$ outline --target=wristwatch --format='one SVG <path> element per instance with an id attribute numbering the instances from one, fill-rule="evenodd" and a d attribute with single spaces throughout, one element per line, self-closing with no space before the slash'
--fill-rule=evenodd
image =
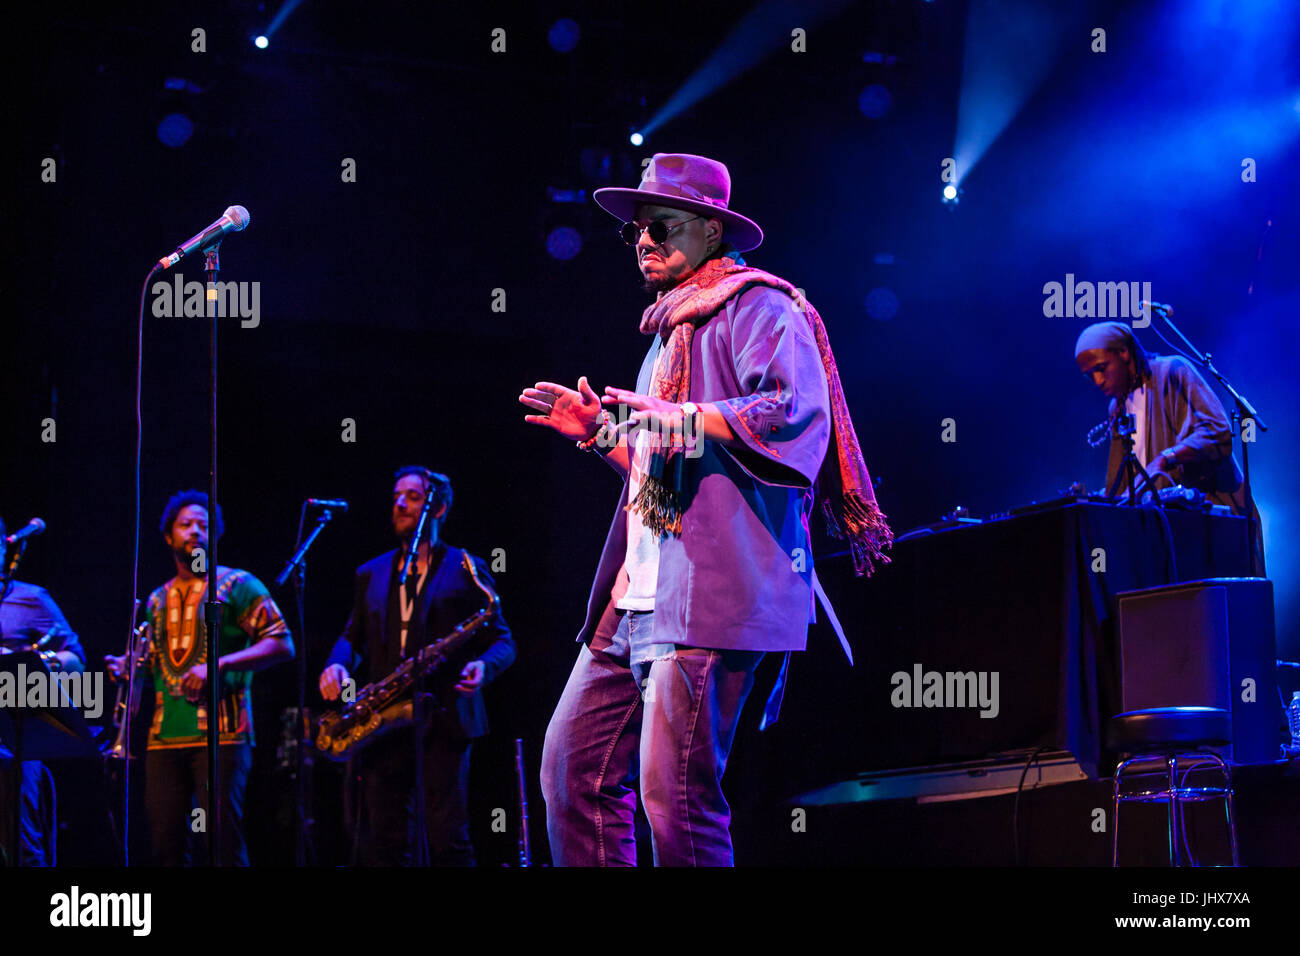
<path id="1" fill-rule="evenodd" d="M 701 429 L 702 411 L 696 403 L 688 401 L 681 405 L 684 417 L 684 424 L 683 443 L 689 448 L 693 448 L 701 438 Z M 690 429 L 685 429 L 685 419 L 690 419 Z"/>

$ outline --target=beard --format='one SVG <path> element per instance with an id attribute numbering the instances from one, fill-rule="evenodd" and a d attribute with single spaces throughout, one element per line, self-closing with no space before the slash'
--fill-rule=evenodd
<path id="1" fill-rule="evenodd" d="M 393 530 L 403 547 L 409 547 L 418 526 L 418 511 L 416 517 L 409 527 L 403 530 L 394 525 Z M 438 519 L 434 519 L 431 514 L 426 523 L 421 543 L 430 544 L 435 540 L 438 527 Z"/>
<path id="2" fill-rule="evenodd" d="M 679 281 L 666 277 L 650 276 L 652 277 L 644 277 L 641 286 L 642 290 L 646 293 L 657 297 L 661 293 L 665 293 L 669 291 L 677 285 Z"/>
<path id="3" fill-rule="evenodd" d="M 207 548 L 206 541 L 200 541 L 192 545 L 187 541 L 179 544 L 172 549 L 176 560 L 181 563 L 192 566 L 194 557 L 195 551 L 202 548 L 206 553 Z"/>
<path id="4" fill-rule="evenodd" d="M 695 270 L 691 270 L 682 275 L 675 277 L 659 274 L 643 275 L 641 287 L 644 292 L 656 296 L 669 292 L 691 276 Z"/>

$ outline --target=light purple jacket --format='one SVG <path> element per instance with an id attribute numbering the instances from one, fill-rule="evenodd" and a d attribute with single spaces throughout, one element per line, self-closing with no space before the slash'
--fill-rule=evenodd
<path id="1" fill-rule="evenodd" d="M 697 328 L 692 342 L 690 400 L 698 404 L 715 403 L 745 447 L 733 449 L 716 442 L 703 442 L 703 455 L 684 459 L 682 536 L 661 538 L 655 606 L 655 642 L 711 648 L 768 651 L 804 650 L 812 609 L 811 586 L 812 561 L 806 515 L 811 511 L 811 488 L 827 451 L 832 428 L 826 376 L 808 320 L 788 296 L 772 288 L 755 286 L 730 299 L 719 313 Z M 626 480 L 598 566 L 579 640 L 589 642 L 604 617 L 613 615 L 611 596 L 626 554 L 628 485 Z M 636 392 L 646 394 L 662 340 L 656 335 L 637 378 Z"/>

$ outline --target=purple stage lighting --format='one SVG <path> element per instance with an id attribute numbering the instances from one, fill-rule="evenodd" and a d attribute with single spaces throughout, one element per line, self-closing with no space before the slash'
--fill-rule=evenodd
<path id="1" fill-rule="evenodd" d="M 576 229 L 566 226 L 560 226 L 552 230 L 547 236 L 546 245 L 547 252 L 552 258 L 563 261 L 571 260 L 580 253 L 582 245 L 582 236 Z"/>
<path id="2" fill-rule="evenodd" d="M 572 18 L 563 18 L 556 21 L 550 28 L 548 34 L 548 43 L 556 52 L 567 53 L 574 51 L 579 41 L 580 31 L 578 24 Z"/>
<path id="3" fill-rule="evenodd" d="M 879 321 L 888 321 L 896 315 L 899 308 L 899 301 L 895 293 L 888 288 L 880 287 L 870 291 L 866 299 L 865 305 L 867 313 L 870 317 Z"/>
<path id="4" fill-rule="evenodd" d="M 194 132 L 194 123 L 186 116 L 179 113 L 172 113 L 164 117 L 160 122 L 157 128 L 157 136 L 160 142 L 171 148 L 180 148 L 188 142 Z"/>
<path id="5" fill-rule="evenodd" d="M 892 96 L 887 88 L 879 84 L 873 84 L 866 87 L 859 96 L 858 106 L 863 115 L 872 119 L 878 119 L 887 114 L 892 104 Z"/>

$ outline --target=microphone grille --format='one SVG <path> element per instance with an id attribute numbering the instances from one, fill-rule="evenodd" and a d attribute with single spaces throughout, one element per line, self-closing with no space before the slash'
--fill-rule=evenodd
<path id="1" fill-rule="evenodd" d="M 232 231 L 241 231 L 248 226 L 251 221 L 251 217 L 248 211 L 244 206 L 237 205 L 226 208 L 224 215 L 230 218 L 234 224 Z"/>

